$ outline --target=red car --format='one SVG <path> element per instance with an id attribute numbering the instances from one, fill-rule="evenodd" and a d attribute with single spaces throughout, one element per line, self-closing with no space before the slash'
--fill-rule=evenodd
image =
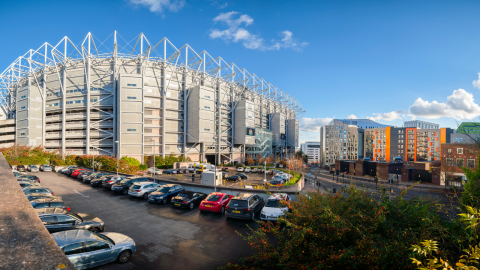
<path id="1" fill-rule="evenodd" d="M 216 212 L 219 213 L 223 214 L 225 213 L 225 209 L 227 205 L 230 201 L 232 197 L 235 197 L 233 195 L 229 195 L 225 193 L 217 192 L 215 192 L 210 194 L 207 198 L 202 201 L 199 206 L 200 211 Z"/>
<path id="2" fill-rule="evenodd" d="M 75 178 L 82 172 L 87 170 L 85 169 L 79 169 L 75 170 L 74 173 L 73 171 L 71 175 L 74 179 Z"/>

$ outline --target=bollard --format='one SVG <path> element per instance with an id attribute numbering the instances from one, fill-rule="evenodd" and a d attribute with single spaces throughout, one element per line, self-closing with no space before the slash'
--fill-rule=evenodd
<path id="1" fill-rule="evenodd" d="M 333 193 L 336 193 L 336 189 L 335 186 L 332 190 Z"/>
<path id="2" fill-rule="evenodd" d="M 192 182 L 195 182 L 195 174 L 192 174 Z"/>

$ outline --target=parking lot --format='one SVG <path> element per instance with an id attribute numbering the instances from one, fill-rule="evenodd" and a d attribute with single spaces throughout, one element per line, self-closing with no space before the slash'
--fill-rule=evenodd
<path id="1" fill-rule="evenodd" d="M 40 178 L 42 186 L 49 187 L 57 196 L 61 196 L 66 205 L 70 207 L 73 212 L 87 213 L 100 217 L 105 223 L 105 231 L 122 233 L 134 239 L 138 249 L 127 264 L 112 263 L 95 269 L 209 269 L 223 265 L 232 260 L 252 254 L 253 250 L 236 232 L 244 234 L 248 231 L 247 225 L 254 228 L 259 225 L 255 222 L 228 219 L 223 215 L 212 213 L 201 213 L 196 206 L 193 210 L 172 208 L 170 204 L 165 205 L 151 204 L 144 200 L 126 195 L 119 195 L 104 188 L 95 188 L 67 176 L 53 172 L 33 173 Z M 158 178 L 172 177 L 174 176 L 161 176 Z M 236 173 L 232 171 L 228 174 Z"/>

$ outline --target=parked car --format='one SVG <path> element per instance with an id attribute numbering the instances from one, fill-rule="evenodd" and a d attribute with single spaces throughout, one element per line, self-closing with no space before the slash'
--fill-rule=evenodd
<path id="1" fill-rule="evenodd" d="M 17 178 L 19 174 L 20 175 L 24 175 L 27 173 L 23 172 L 20 172 L 16 170 L 12 170 L 12 172 Z"/>
<path id="2" fill-rule="evenodd" d="M 199 206 L 199 210 L 201 211 L 216 212 L 223 214 L 225 213 L 225 209 L 227 205 L 233 197 L 233 195 L 229 195 L 224 193 L 219 192 L 215 192 L 210 194 L 209 194 L 207 198 L 202 201 Z"/>
<path id="3" fill-rule="evenodd" d="M 48 231 L 51 233 L 62 231 L 82 229 L 97 232 L 103 232 L 105 228 L 105 225 L 103 221 L 97 217 L 93 215 L 82 213 L 73 213 L 69 211 L 62 208 L 54 208 L 50 207 L 48 208 L 36 208 L 35 210 Z"/>
<path id="4" fill-rule="evenodd" d="M 49 188 L 43 187 L 33 186 L 31 187 L 27 187 L 23 188 L 23 191 L 26 195 L 34 193 L 49 194 L 54 195 L 54 191 L 53 193 Z"/>
<path id="5" fill-rule="evenodd" d="M 227 218 L 246 219 L 255 220 L 255 216 L 262 208 L 264 203 L 263 199 L 259 196 L 254 194 L 248 193 L 239 193 L 231 199 L 226 208 L 225 214 Z"/>
<path id="6" fill-rule="evenodd" d="M 275 175 L 272 177 L 272 181 L 280 181 L 282 184 L 286 182 L 286 180 L 283 176 L 279 175 Z"/>
<path id="7" fill-rule="evenodd" d="M 40 170 L 44 172 L 50 172 L 52 171 L 52 167 L 51 166 L 47 164 L 44 164 L 40 166 Z"/>
<path id="8" fill-rule="evenodd" d="M 82 180 L 84 183 L 89 184 L 91 180 L 100 178 L 109 174 L 110 173 L 102 172 L 95 172 L 89 175 L 84 176 Z"/>
<path id="9" fill-rule="evenodd" d="M 172 198 L 172 207 L 187 208 L 192 209 L 196 206 L 194 205 L 199 205 L 207 196 L 206 194 L 198 192 L 186 191 L 182 191 L 176 196 Z"/>
<path id="10" fill-rule="evenodd" d="M 64 174 L 67 174 L 70 169 L 77 168 L 77 166 L 75 165 L 72 165 L 65 167 L 57 171 Z"/>
<path id="11" fill-rule="evenodd" d="M 39 172 L 39 167 L 36 165 L 30 165 L 28 168 L 29 171 L 32 172 Z"/>
<path id="12" fill-rule="evenodd" d="M 282 181 L 284 180 L 272 180 L 268 182 L 268 185 L 277 186 L 282 186 L 284 182 Z"/>
<path id="13" fill-rule="evenodd" d="M 93 187 L 101 187 L 103 182 L 103 180 L 107 179 L 108 177 L 108 179 L 114 176 L 115 175 L 110 174 L 106 174 L 101 177 L 90 180 L 90 185 Z"/>
<path id="14" fill-rule="evenodd" d="M 229 176 L 226 178 L 224 179 L 227 181 L 232 181 L 236 182 L 237 181 L 241 181 L 241 177 L 237 175 L 232 175 L 234 176 Z"/>
<path id="15" fill-rule="evenodd" d="M 177 171 L 174 169 L 166 169 L 168 170 L 164 170 L 163 173 L 164 174 L 177 174 Z"/>
<path id="16" fill-rule="evenodd" d="M 17 166 L 16 170 L 20 172 L 25 172 L 26 171 L 26 167 L 23 165 L 17 165 Z"/>
<path id="17" fill-rule="evenodd" d="M 124 176 L 113 176 L 111 177 L 107 177 L 103 180 L 102 181 L 102 185 L 104 188 L 111 189 L 112 185 L 119 181 L 120 181 L 128 177 Z"/>
<path id="18" fill-rule="evenodd" d="M 50 207 L 57 208 L 61 208 L 70 211 L 70 207 L 66 206 L 62 199 L 57 198 L 53 197 L 49 197 L 47 198 L 39 199 L 30 201 L 31 204 L 33 208 L 46 208 Z"/>
<path id="19" fill-rule="evenodd" d="M 92 268 L 116 261 L 120 263 L 127 263 L 131 256 L 136 250 L 136 245 L 133 239 L 125 235 L 118 233 L 107 232 L 97 233 L 85 230 L 69 230 L 65 231 L 52 233 L 51 236 L 77 270 Z"/>
<path id="20" fill-rule="evenodd" d="M 244 172 L 244 168 L 242 167 L 238 167 L 237 170 L 237 172 Z"/>
<path id="21" fill-rule="evenodd" d="M 130 195 L 136 197 L 142 197 L 146 200 L 148 200 L 148 196 L 151 192 L 155 192 L 160 186 L 159 184 L 151 182 L 137 182 L 129 188 L 128 193 Z"/>
<path id="22" fill-rule="evenodd" d="M 238 176 L 242 179 L 248 179 L 248 176 L 244 174 L 240 173 L 239 173 L 234 174 Z"/>
<path id="23" fill-rule="evenodd" d="M 77 176 L 81 173 L 89 171 L 90 170 L 84 169 L 80 169 L 76 168 L 78 169 L 74 169 L 70 174 L 71 177 L 76 178 L 77 178 Z"/>
<path id="24" fill-rule="evenodd" d="M 222 179 L 226 179 L 228 176 L 229 175 L 225 172 L 222 172 Z"/>
<path id="25" fill-rule="evenodd" d="M 34 183 L 33 181 L 25 180 L 23 181 L 18 181 L 18 183 L 22 189 L 27 187 L 40 186 L 38 183 Z"/>
<path id="26" fill-rule="evenodd" d="M 76 179 L 82 181 L 82 183 L 84 178 L 89 176 L 93 174 L 95 172 L 86 170 L 84 171 L 82 171 L 75 176 Z"/>
<path id="27" fill-rule="evenodd" d="M 252 168 L 248 167 L 246 168 L 245 168 L 244 172 L 247 173 L 251 173 L 251 169 Z"/>
<path id="28" fill-rule="evenodd" d="M 79 168 L 76 166 L 74 167 L 72 167 L 67 170 L 65 174 L 69 176 L 73 176 L 71 175 L 77 170 L 86 170 L 84 169 Z"/>
<path id="29" fill-rule="evenodd" d="M 222 166 L 221 171 L 228 172 L 229 170 L 229 168 L 227 167 L 223 167 Z"/>
<path id="30" fill-rule="evenodd" d="M 157 168 L 153 167 L 152 167 L 148 169 L 148 173 L 151 174 L 155 173 L 157 175 L 161 175 L 163 174 L 162 171 Z"/>
<path id="31" fill-rule="evenodd" d="M 148 196 L 148 201 L 152 203 L 161 203 L 165 204 L 167 203 L 174 197 L 182 191 L 184 191 L 184 190 L 180 185 L 176 184 L 167 184 L 162 186 Z"/>
<path id="32" fill-rule="evenodd" d="M 58 196 L 54 196 L 50 194 L 34 193 L 33 193 L 26 195 L 26 196 L 29 201 L 38 200 L 36 199 L 51 198 L 57 198 L 61 199 L 62 198 Z"/>
<path id="33" fill-rule="evenodd" d="M 268 170 L 264 171 L 265 174 L 270 175 L 273 173 L 271 171 L 267 169 Z"/>
<path id="34" fill-rule="evenodd" d="M 40 183 L 40 179 L 37 176 L 33 175 L 22 175 L 18 177 L 17 176 L 17 180 L 24 179 L 26 179 L 34 181 L 38 183 Z"/>
<path id="35" fill-rule="evenodd" d="M 289 209 L 282 201 L 288 202 L 290 201 L 290 197 L 285 193 L 273 193 L 267 200 L 265 204 L 265 205 L 261 211 L 260 218 L 261 220 L 270 221 L 275 221 L 281 216 L 285 215 L 285 213 L 289 211 Z"/>
<path id="36" fill-rule="evenodd" d="M 258 168 L 253 168 L 251 171 L 251 173 L 258 173 Z"/>
<path id="37" fill-rule="evenodd" d="M 144 182 L 149 180 L 145 177 L 130 177 L 122 180 L 113 184 L 111 189 L 115 192 L 118 193 L 125 195 L 129 194 L 128 193 L 129 188 L 135 183 L 140 182 Z"/>

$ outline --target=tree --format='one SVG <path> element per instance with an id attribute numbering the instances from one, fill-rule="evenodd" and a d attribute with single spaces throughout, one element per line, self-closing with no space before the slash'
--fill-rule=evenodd
<path id="1" fill-rule="evenodd" d="M 274 160 L 274 158 L 270 156 L 266 156 L 265 161 L 266 164 L 272 164 Z"/>
<path id="2" fill-rule="evenodd" d="M 295 157 L 299 158 L 303 157 L 304 154 L 302 150 L 298 150 L 295 154 Z"/>
<path id="3" fill-rule="evenodd" d="M 257 163 L 257 164 L 261 164 L 264 160 L 263 155 L 259 153 L 259 154 L 256 155 L 255 160 Z"/>
<path id="4" fill-rule="evenodd" d="M 253 165 L 255 161 L 254 160 L 252 157 L 248 157 L 250 158 L 247 158 L 247 164 L 251 166 L 252 165 Z"/>
<path id="5" fill-rule="evenodd" d="M 466 167 L 462 168 L 465 174 L 468 181 L 464 186 L 464 191 L 461 197 L 461 201 L 463 205 L 468 206 L 479 208 L 480 206 L 480 154 L 479 157 L 479 161 L 475 170 L 474 171 Z"/>

